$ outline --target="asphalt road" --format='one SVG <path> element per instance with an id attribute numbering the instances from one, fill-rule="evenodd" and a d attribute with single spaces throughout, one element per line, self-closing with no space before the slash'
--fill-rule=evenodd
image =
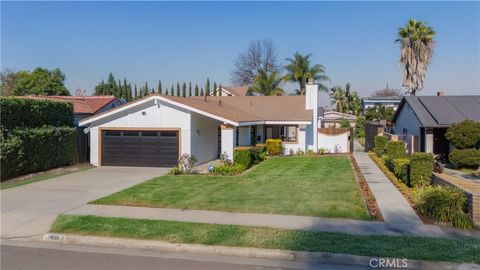
<path id="1" fill-rule="evenodd" d="M 244 269 L 360 269 L 362 268 L 340 265 L 308 264 L 288 261 L 247 258 L 180 253 L 164 253 L 153 251 L 82 246 L 47 243 L 11 241 L 2 240 L 1 251 L 1 270 L 14 269 L 60 269 L 64 270 L 71 269 L 110 269 L 114 270 L 123 269 L 133 269 L 137 270 L 150 269 L 166 269 L 170 270 L 185 269 L 205 269 L 214 270 L 227 269 L 231 270 Z"/>

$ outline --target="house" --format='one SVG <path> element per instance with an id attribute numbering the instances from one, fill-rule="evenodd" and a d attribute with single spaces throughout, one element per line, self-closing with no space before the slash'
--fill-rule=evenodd
<path id="1" fill-rule="evenodd" d="M 396 111 L 402 99 L 402 97 L 368 97 L 366 98 L 362 98 L 362 110 L 365 114 L 365 111 L 369 108 L 376 106 L 394 107 L 392 108 Z"/>
<path id="2" fill-rule="evenodd" d="M 219 86 L 217 89 L 217 96 L 247 96 L 249 86 L 221 86 L 221 90 Z M 213 91 L 211 91 L 209 96 L 213 96 Z"/>
<path id="3" fill-rule="evenodd" d="M 392 121 L 395 125 L 395 134 L 402 136 L 412 135 L 419 141 L 418 150 L 424 152 L 447 155 L 450 151 L 450 145 L 445 136 L 446 131 L 451 124 L 460 122 L 464 120 L 469 119 L 480 122 L 480 95 L 448 96 L 444 96 L 440 93 L 436 96 L 407 96 L 403 97 L 395 114 Z"/>
<path id="4" fill-rule="evenodd" d="M 194 155 L 201 164 L 217 158 L 224 153 L 232 160 L 235 146 L 246 146 L 265 142 L 266 139 L 281 139 L 286 153 L 293 153 L 299 150 L 318 149 L 318 126 L 318 86 L 308 84 L 306 96 L 219 96 L 191 97 L 187 98 L 154 94 L 97 115 L 81 120 L 79 125 L 87 127 L 90 138 L 90 161 L 93 165 L 142 166 L 174 166 L 182 154 Z"/>
<path id="5" fill-rule="evenodd" d="M 323 127 L 328 128 L 340 128 L 341 126 L 341 122 L 345 120 L 347 120 L 350 126 L 351 127 L 355 127 L 356 121 L 356 116 L 354 115 L 342 113 L 335 111 L 325 111 L 323 114 Z"/>
<path id="6" fill-rule="evenodd" d="M 73 102 L 74 120 L 74 124 L 77 125 L 81 119 L 112 109 L 123 104 L 119 99 L 114 96 L 23 96 L 20 98 L 40 99 L 44 99 L 51 100 Z"/>

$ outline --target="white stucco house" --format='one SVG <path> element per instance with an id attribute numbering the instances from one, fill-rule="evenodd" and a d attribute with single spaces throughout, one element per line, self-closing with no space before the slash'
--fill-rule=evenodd
<path id="1" fill-rule="evenodd" d="M 181 97 L 158 95 L 152 95 L 80 121 L 80 125 L 86 127 L 90 138 L 90 162 L 96 166 L 171 166 L 175 165 L 182 154 L 194 155 L 200 164 L 218 158 L 221 153 L 225 153 L 232 159 L 235 146 L 244 146 L 264 143 L 266 139 L 273 138 L 282 139 L 284 149 L 290 153 L 300 150 L 311 149 L 315 151 L 319 148 L 317 131 L 319 126 L 318 109 L 318 85 L 307 85 L 307 96 L 235 96 Z"/>

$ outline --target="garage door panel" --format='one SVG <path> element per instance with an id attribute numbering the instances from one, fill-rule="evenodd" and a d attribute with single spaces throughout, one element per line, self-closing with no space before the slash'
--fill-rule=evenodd
<path id="1" fill-rule="evenodd" d="M 116 136 L 106 136 L 106 131 L 102 131 L 102 165 L 109 166 L 173 166 L 177 163 L 179 152 L 179 140 L 178 131 L 141 131 L 130 130 L 126 131 L 119 131 L 112 133 Z"/>

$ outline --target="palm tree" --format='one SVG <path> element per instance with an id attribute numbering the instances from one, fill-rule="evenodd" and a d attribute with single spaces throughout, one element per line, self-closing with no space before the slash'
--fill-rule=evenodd
<path id="1" fill-rule="evenodd" d="M 263 70 L 259 70 L 257 75 L 254 80 L 250 90 L 251 92 L 255 92 L 261 95 L 267 96 L 278 95 L 282 95 L 286 92 L 280 87 L 284 79 L 284 78 L 279 75 L 277 71 L 270 72 Z"/>
<path id="2" fill-rule="evenodd" d="M 395 42 L 400 43 L 401 53 L 400 61 L 402 65 L 403 81 L 403 85 L 411 95 L 415 95 L 417 91 L 421 91 L 422 89 L 426 71 L 432 57 L 435 44 L 433 38 L 436 33 L 432 27 L 426 22 L 422 22 L 412 19 L 408 21 L 405 27 L 399 28 L 398 35 Z"/>
<path id="3" fill-rule="evenodd" d="M 325 70 L 324 66 L 318 64 L 313 66 L 311 66 L 310 60 L 311 54 L 302 55 L 296 51 L 293 58 L 285 58 L 288 64 L 284 66 L 287 72 L 285 79 L 287 81 L 294 82 L 298 82 L 300 87 L 299 90 L 300 94 L 304 95 L 306 90 L 306 85 L 309 79 L 313 79 L 318 85 L 320 90 L 328 91 L 328 88 L 320 82 L 324 81 L 330 81 L 329 77 L 325 75 Z"/>
<path id="4" fill-rule="evenodd" d="M 331 104 L 334 105 L 335 103 L 336 107 L 336 111 L 339 112 L 343 113 L 345 104 L 344 105 L 345 99 L 345 93 L 344 89 L 340 86 L 336 86 L 332 88 L 331 87 L 330 92 Z"/>

